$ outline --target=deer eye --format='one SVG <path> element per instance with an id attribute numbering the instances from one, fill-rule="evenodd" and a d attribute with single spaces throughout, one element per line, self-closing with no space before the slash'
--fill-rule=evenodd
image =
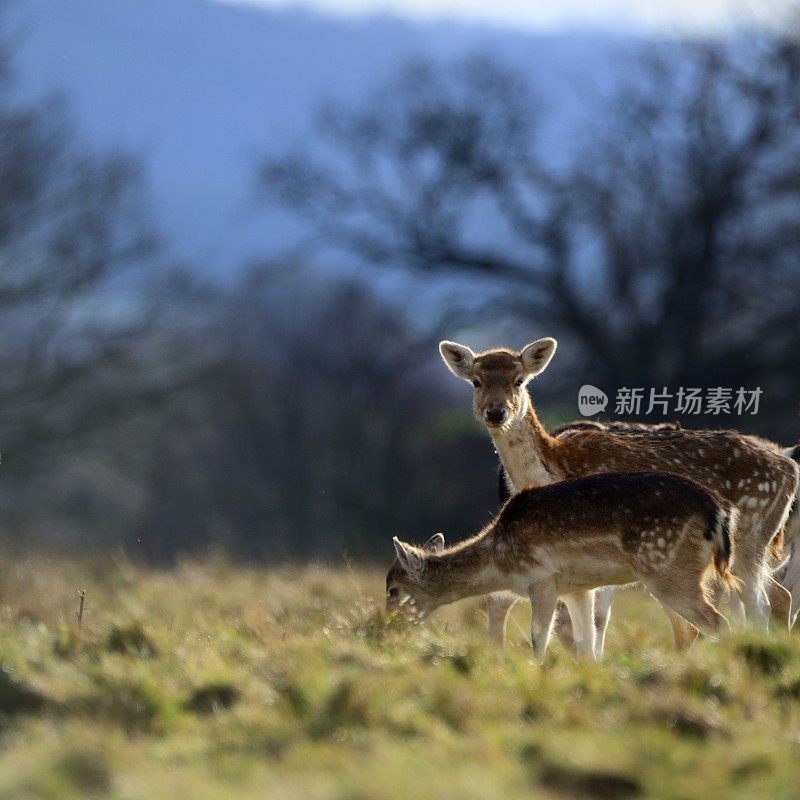
<path id="1" fill-rule="evenodd" d="M 396 599 L 399 594 L 399 589 L 395 586 L 391 586 L 387 591 L 387 596 L 392 599 Z"/>
<path id="2" fill-rule="evenodd" d="M 480 388 L 481 384 L 479 380 L 478 379 L 474 379 L 473 378 L 472 383 L 475 388 Z"/>
<path id="3" fill-rule="evenodd" d="M 522 377 L 515 379 L 514 386 L 518 388 L 522 386 L 524 381 Z"/>

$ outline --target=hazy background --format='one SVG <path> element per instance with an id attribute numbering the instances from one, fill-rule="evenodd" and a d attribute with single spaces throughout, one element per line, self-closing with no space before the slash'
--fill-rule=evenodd
<path id="1" fill-rule="evenodd" d="M 800 437 L 800 58 L 796 3 L 582 2 L 498 3 L 325 0 L 308 4 L 198 0 L 22 0 L 0 4 L 0 508 L 0 543 L 7 549 L 45 544 L 69 549 L 112 548 L 152 561 L 217 547 L 244 558 L 384 558 L 393 533 L 416 539 L 441 529 L 454 538 L 475 531 L 495 511 L 494 457 L 487 434 L 471 419 L 469 387 L 449 375 L 435 348 L 445 335 L 481 348 L 555 334 L 562 346 L 548 372 L 533 386 L 538 407 L 551 425 L 577 416 L 577 388 L 591 382 L 613 395 L 621 386 L 763 388 L 758 416 L 683 417 L 684 426 L 733 426 L 792 444 Z"/>

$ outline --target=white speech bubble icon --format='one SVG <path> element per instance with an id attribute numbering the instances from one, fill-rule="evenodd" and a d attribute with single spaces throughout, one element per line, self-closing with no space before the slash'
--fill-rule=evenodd
<path id="1" fill-rule="evenodd" d="M 591 385 L 586 384 L 581 387 L 578 394 L 578 405 L 581 415 L 586 416 L 591 416 L 597 413 L 605 410 L 608 402 L 608 397 L 603 391 Z"/>

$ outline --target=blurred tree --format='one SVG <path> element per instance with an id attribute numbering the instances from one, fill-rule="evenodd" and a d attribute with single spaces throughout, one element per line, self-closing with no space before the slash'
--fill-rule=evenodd
<path id="1" fill-rule="evenodd" d="M 746 41 L 662 45 L 638 60 L 593 125 L 591 139 L 576 147 L 565 166 L 549 167 L 537 148 L 535 106 L 519 77 L 485 59 L 471 59 L 446 69 L 432 64 L 414 64 L 359 108 L 329 109 L 321 115 L 313 147 L 263 163 L 262 186 L 313 222 L 323 241 L 339 243 L 371 263 L 411 268 L 423 274 L 450 274 L 477 279 L 487 315 L 513 314 L 569 333 L 584 354 L 584 377 L 603 386 L 762 386 L 770 415 L 743 422 L 784 437 L 796 436 L 800 299 L 797 289 L 800 215 L 800 46 L 797 39 L 749 35 Z"/>
<path id="2" fill-rule="evenodd" d="M 191 395 L 160 431 L 151 457 L 145 514 L 134 530 L 131 550 L 158 559 L 216 544 L 242 555 L 273 560 L 288 557 L 335 557 L 345 551 L 360 559 L 389 554 L 391 535 L 404 530 L 419 538 L 442 527 L 459 536 L 469 532 L 493 509 L 491 452 L 483 438 L 445 425 L 445 410 L 453 404 L 437 377 L 433 343 L 413 334 L 394 308 L 358 284 L 277 263 L 250 270 L 227 296 L 214 341 L 224 356 L 202 390 Z M 482 467 L 486 472 L 485 492 L 474 489 Z"/>
<path id="3" fill-rule="evenodd" d="M 147 198 L 139 165 L 127 155 L 90 153 L 71 129 L 63 101 L 21 104 L 9 82 L 0 83 L 0 448 L 3 452 L 1 547 L 53 542 L 74 549 L 124 546 L 129 554 L 161 561 L 215 545 L 248 557 L 330 557 L 348 551 L 360 558 L 391 553 L 391 534 L 427 536 L 440 526 L 458 536 L 470 532 L 493 509 L 491 454 L 485 439 L 442 424 L 447 388 L 424 374 L 436 357 L 433 345 L 410 331 L 395 307 L 359 285 L 282 264 L 253 269 L 229 286 L 213 285 L 163 262 L 148 219 Z M 474 492 L 468 476 L 475 463 L 486 465 L 485 493 Z M 0 67 L 9 51 L 0 47 Z"/>
<path id="4" fill-rule="evenodd" d="M 156 252 L 157 240 L 147 220 L 146 201 L 140 167 L 134 159 L 122 153 L 92 154 L 72 131 L 63 101 L 56 98 L 25 104 L 14 93 L 11 52 L 4 40 L 0 44 L 0 346 L 0 447 L 4 458 L 2 489 L 6 538 L 28 539 L 35 515 L 65 516 L 54 527 L 67 529 L 69 512 L 79 508 L 82 522 L 95 513 L 103 495 L 94 490 L 103 482 L 107 490 L 118 486 L 110 472 L 102 468 L 112 434 L 121 419 L 163 399 L 164 363 L 150 362 L 154 304 L 144 302 L 138 274 Z"/>
<path id="5" fill-rule="evenodd" d="M 0 423 L 3 450 L 14 457 L 14 472 L 34 464 L 44 450 L 61 447 L 88 425 L 95 428 L 114 407 L 108 393 L 115 375 L 125 374 L 124 359 L 131 335 L 143 324 L 140 311 L 125 292 L 123 268 L 151 254 L 155 241 L 143 222 L 138 165 L 125 155 L 91 156 L 74 142 L 59 104 L 17 107 L 0 98 L 0 365 Z"/>

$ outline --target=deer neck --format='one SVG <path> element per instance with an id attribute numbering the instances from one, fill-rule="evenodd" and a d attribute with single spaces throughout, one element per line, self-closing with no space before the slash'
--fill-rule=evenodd
<path id="1" fill-rule="evenodd" d="M 517 415 L 508 424 L 497 430 L 489 430 L 495 446 L 515 493 L 530 485 L 546 485 L 563 479 L 564 475 L 557 456 L 558 440 L 551 436 L 540 422 L 530 399 L 526 392 L 524 404 Z"/>
<path id="2" fill-rule="evenodd" d="M 426 569 L 426 579 L 431 589 L 436 595 L 440 603 L 445 604 L 467 597 L 482 595 L 506 588 L 504 577 L 497 569 L 493 554 L 493 545 L 491 537 L 495 523 L 492 524 L 474 538 L 445 551 L 428 557 Z"/>

